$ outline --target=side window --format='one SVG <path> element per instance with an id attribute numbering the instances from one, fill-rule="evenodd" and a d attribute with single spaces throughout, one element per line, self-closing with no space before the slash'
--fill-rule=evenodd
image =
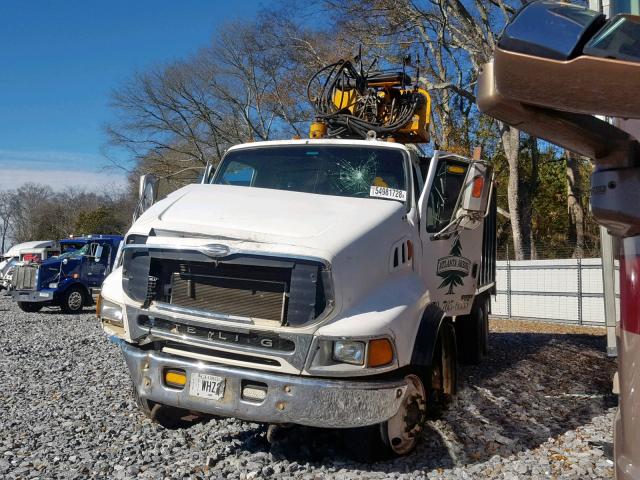
<path id="1" fill-rule="evenodd" d="M 89 256 L 94 257 L 96 256 L 96 252 L 98 248 L 99 244 L 97 243 L 91 243 L 89 249 Z"/>
<path id="2" fill-rule="evenodd" d="M 105 264 L 108 263 L 110 257 L 111 247 L 110 245 L 104 244 L 103 247 L 100 258 L 100 262 Z"/>
<path id="3" fill-rule="evenodd" d="M 417 168 L 413 165 L 412 164 L 411 169 L 413 176 L 413 182 L 414 186 L 413 190 L 414 194 L 414 205 L 418 205 L 418 201 L 421 193 L 421 183 L 419 182 L 418 175 L 416 169 Z"/>
<path id="4" fill-rule="evenodd" d="M 250 186 L 254 184 L 256 171 L 252 166 L 236 161 L 230 162 L 221 179 L 221 183 L 229 185 L 244 186 Z"/>
<path id="5" fill-rule="evenodd" d="M 428 198 L 426 216 L 426 228 L 427 232 L 434 233 L 443 229 L 452 219 L 464 182 L 469 164 L 453 160 L 443 159 L 438 163 L 435 177 Z"/>

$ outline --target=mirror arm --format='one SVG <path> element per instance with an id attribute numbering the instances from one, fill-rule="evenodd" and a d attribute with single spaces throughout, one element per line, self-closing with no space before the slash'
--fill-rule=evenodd
<path id="1" fill-rule="evenodd" d="M 452 227 L 457 227 L 461 222 L 464 218 L 469 216 L 467 213 L 458 217 L 445 226 L 443 229 L 434 234 L 429 238 L 432 240 L 438 240 L 441 238 L 447 238 L 455 232 L 457 228 L 452 230 L 451 231 Z"/>
<path id="2" fill-rule="evenodd" d="M 492 172 L 490 182 L 490 189 L 488 194 L 488 198 L 486 210 L 483 216 L 482 217 L 483 219 L 487 218 L 490 213 L 491 209 L 491 200 L 493 192 L 494 186 L 495 176 L 495 172 Z"/>

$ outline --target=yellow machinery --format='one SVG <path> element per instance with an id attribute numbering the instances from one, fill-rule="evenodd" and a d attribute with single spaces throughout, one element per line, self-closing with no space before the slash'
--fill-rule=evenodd
<path id="1" fill-rule="evenodd" d="M 337 138 L 369 138 L 374 137 L 402 143 L 425 143 L 429 141 L 429 129 L 431 114 L 431 100 L 428 92 L 417 86 L 410 86 L 411 80 L 404 72 L 368 72 L 358 71 L 350 61 L 341 61 L 321 69 L 309 82 L 308 93 L 316 111 L 316 121 L 310 125 L 310 138 L 332 137 Z M 314 96 L 311 95 L 312 83 L 317 80 L 319 86 Z"/>

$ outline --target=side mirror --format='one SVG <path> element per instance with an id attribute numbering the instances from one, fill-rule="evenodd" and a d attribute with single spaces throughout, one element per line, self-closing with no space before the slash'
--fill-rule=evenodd
<path id="1" fill-rule="evenodd" d="M 487 212 L 489 200 L 493 187 L 493 178 L 491 166 L 484 162 L 478 161 L 474 161 L 469 167 L 462 192 L 458 209 L 455 217 L 461 219 L 459 225 L 468 229 L 474 229 L 478 227 L 485 216 Z"/>
<path id="2" fill-rule="evenodd" d="M 134 213 L 133 220 L 135 221 L 143 213 L 154 204 L 157 197 L 158 187 L 158 178 L 152 174 L 145 174 L 140 177 L 139 190 L 139 195 L 138 204 Z"/>
<path id="3" fill-rule="evenodd" d="M 94 258 L 95 262 L 99 262 L 103 252 L 103 247 L 102 245 L 98 245 L 95 250 L 94 254 Z"/>
<path id="4" fill-rule="evenodd" d="M 207 164 L 203 173 L 203 175 L 201 179 L 201 184 L 207 184 L 210 182 L 213 172 L 214 174 L 215 169 L 213 165 L 209 162 L 207 162 Z"/>

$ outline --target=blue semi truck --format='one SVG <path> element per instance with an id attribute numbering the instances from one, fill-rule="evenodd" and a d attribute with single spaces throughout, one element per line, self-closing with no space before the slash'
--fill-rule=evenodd
<path id="1" fill-rule="evenodd" d="M 28 312 L 37 312 L 45 306 L 58 306 L 66 313 L 79 313 L 86 305 L 92 305 L 106 277 L 112 270 L 123 237 L 114 235 L 88 235 L 79 237 L 60 240 L 61 254 L 40 263 L 24 263 L 15 269 L 12 281 L 12 296 L 22 310 Z"/>

